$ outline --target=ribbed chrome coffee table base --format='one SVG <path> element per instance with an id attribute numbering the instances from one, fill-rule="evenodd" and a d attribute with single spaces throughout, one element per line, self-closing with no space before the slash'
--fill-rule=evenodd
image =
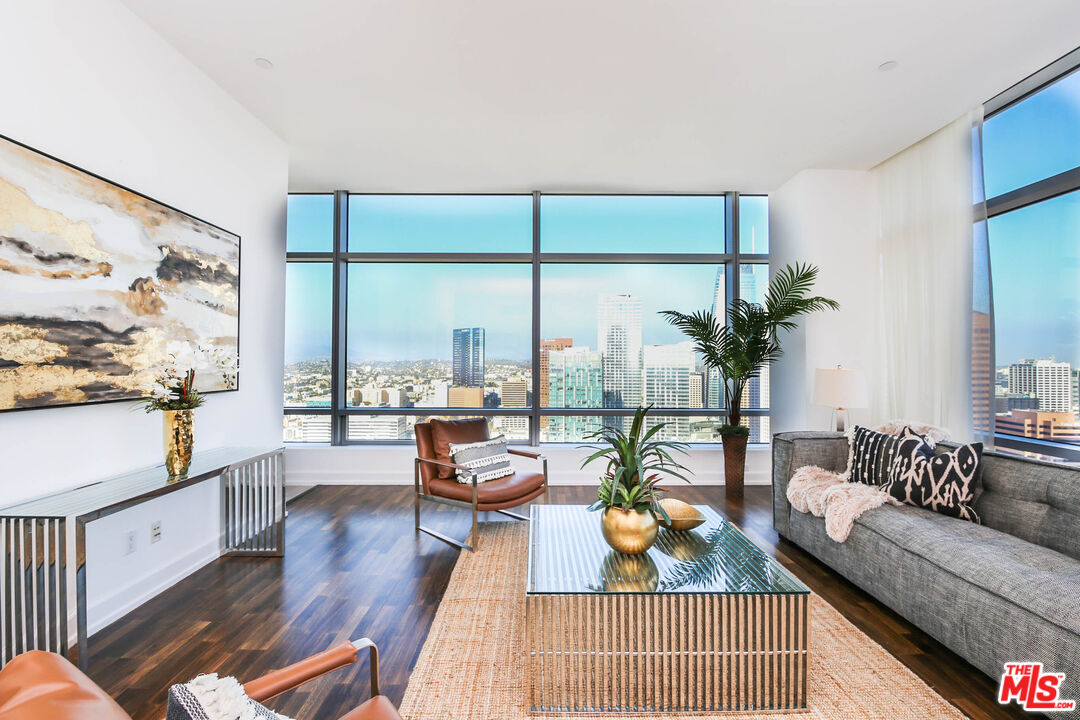
<path id="1" fill-rule="evenodd" d="M 793 710 L 806 709 L 809 635 L 809 590 L 712 510 L 702 508 L 711 519 L 704 534 L 677 533 L 662 537 L 647 556 L 624 556 L 593 547 L 592 528 L 600 519 L 563 506 L 532 507 L 529 580 L 526 595 L 527 704 L 533 713 L 698 712 Z"/>
<path id="2" fill-rule="evenodd" d="M 527 643 L 532 683 L 530 704 L 533 712 L 637 712 L 787 710 L 806 708 L 808 628 L 807 595 L 598 595 L 530 596 L 527 601 Z"/>

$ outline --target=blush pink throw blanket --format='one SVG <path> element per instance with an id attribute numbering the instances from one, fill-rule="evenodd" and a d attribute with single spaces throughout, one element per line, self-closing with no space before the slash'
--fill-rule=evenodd
<path id="1" fill-rule="evenodd" d="M 826 531 L 830 538 L 837 542 L 845 542 L 856 519 L 868 510 L 879 507 L 885 503 L 900 504 L 875 486 L 858 483 L 846 482 L 847 474 L 837 474 L 815 466 L 805 466 L 796 470 L 788 484 L 787 499 L 797 511 L 825 518 Z"/>

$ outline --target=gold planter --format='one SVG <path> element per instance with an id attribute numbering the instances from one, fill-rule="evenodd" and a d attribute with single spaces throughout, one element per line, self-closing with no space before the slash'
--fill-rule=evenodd
<path id="1" fill-rule="evenodd" d="M 659 526 L 656 519 L 651 512 L 640 512 L 615 508 L 607 508 L 602 515 L 602 532 L 605 540 L 616 551 L 632 555 L 646 552 L 655 542 Z"/>
<path id="2" fill-rule="evenodd" d="M 164 412 L 163 420 L 165 464 L 170 480 L 177 480 L 186 478 L 191 460 L 194 441 L 193 430 L 193 410 L 169 410 Z"/>

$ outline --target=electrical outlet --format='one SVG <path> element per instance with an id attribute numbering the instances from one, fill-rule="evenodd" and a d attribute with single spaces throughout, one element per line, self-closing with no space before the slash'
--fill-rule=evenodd
<path id="1" fill-rule="evenodd" d="M 162 526 L 160 520 L 152 523 L 150 529 L 150 542 L 155 543 L 161 540 L 162 534 Z"/>
<path id="2" fill-rule="evenodd" d="M 136 532 L 133 530 L 129 530 L 125 536 L 125 555 L 130 555 L 136 551 Z"/>

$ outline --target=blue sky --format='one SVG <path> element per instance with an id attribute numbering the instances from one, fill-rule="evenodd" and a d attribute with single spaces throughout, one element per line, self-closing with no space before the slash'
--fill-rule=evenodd
<path id="1" fill-rule="evenodd" d="M 996 325 L 997 365 L 1005 365 L 1020 358 L 1053 356 L 1080 366 L 1080 192 L 1075 192 L 990 219 L 989 226 Z M 984 124 L 983 143 L 985 185 L 988 198 L 1001 194 L 1080 165 L 1080 72 L 1076 72 L 990 119 Z"/>
<path id="2" fill-rule="evenodd" d="M 450 357 L 453 327 L 486 327 L 486 357 L 527 360 L 531 355 L 531 266 L 527 264 L 431 263 L 368 263 L 350 265 L 348 354 L 351 361 Z M 546 196 L 541 203 L 544 252 L 724 252 L 724 206 L 722 198 L 673 196 L 592 198 Z M 530 196 L 459 197 L 355 196 L 350 199 L 350 248 L 355 251 L 435 252 L 456 249 L 474 252 L 531 252 L 532 200 Z M 572 336 L 577 344 L 596 347 L 596 307 L 599 294 L 630 293 L 642 299 L 645 343 L 679 342 L 683 337 L 656 314 L 663 309 L 697 310 L 711 306 L 717 265 L 545 264 L 542 273 L 541 331 L 543 337 Z M 331 275 L 328 264 L 291 264 L 287 271 L 286 362 L 330 356 Z M 330 248 L 332 203 L 327 196 L 292 196 L 289 209 L 289 249 L 321 252 Z M 755 252 L 767 252 L 767 199 L 744 198 L 741 221 L 743 236 L 751 240 Z M 758 268 L 758 285 L 764 285 L 765 266 Z"/>
<path id="3" fill-rule="evenodd" d="M 530 353 L 530 267 L 510 264 L 355 264 L 350 268 L 349 359 L 449 358 L 453 327 L 485 326 L 488 358 L 526 359 Z M 995 218 L 989 224 L 999 366 L 1023 357 L 1054 356 L 1080 366 L 1080 191 Z M 543 196 L 541 204 L 542 252 L 677 253 L 723 252 L 724 205 L 720 198 L 676 196 L 615 197 Z M 389 252 L 531 252 L 532 196 L 351 196 L 349 250 Z M 696 310 L 710 306 L 717 267 L 705 265 L 565 265 L 545 265 L 542 272 L 541 336 L 572 336 L 576 343 L 595 347 L 596 301 L 600 293 L 630 293 L 642 298 L 645 343 L 678 342 L 682 337 L 655 314 L 662 309 Z M 983 137 L 986 193 L 992 197 L 1080 165 L 1080 71 L 986 121 Z M 286 361 L 330 356 L 330 266 L 291 264 L 287 272 Z M 331 196 L 290 196 L 287 240 L 291 251 L 329 251 L 332 235 Z M 767 199 L 743 197 L 740 217 L 744 252 L 768 252 Z M 763 289 L 765 268 L 760 267 L 758 285 Z"/>

